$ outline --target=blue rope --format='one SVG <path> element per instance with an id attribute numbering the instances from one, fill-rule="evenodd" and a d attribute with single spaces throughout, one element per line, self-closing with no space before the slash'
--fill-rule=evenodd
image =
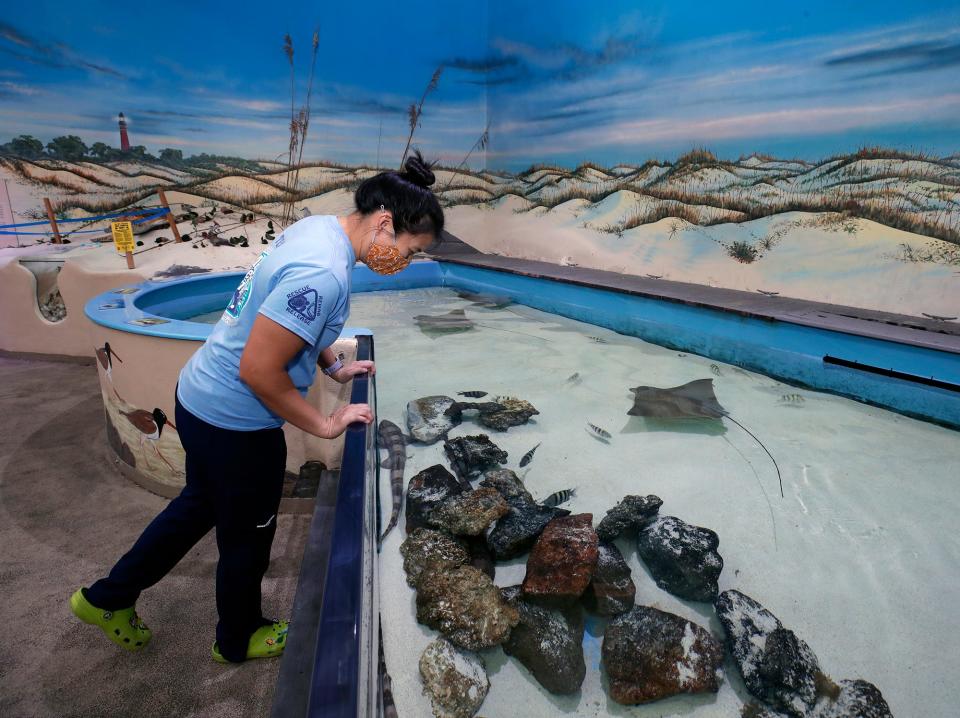
<path id="1" fill-rule="evenodd" d="M 71 218 L 57 220 L 58 225 L 68 223 L 87 223 L 101 220 L 134 215 L 146 215 L 142 218 L 132 222 L 138 224 L 158 218 L 165 215 L 171 211 L 165 207 L 159 207 L 140 211 L 129 211 L 83 218 Z M 0 230 L 43 225 L 49 224 L 49 221 L 37 221 L 35 222 L 6 224 L 0 226 Z M 48 233 L 37 233 L 23 232 L 20 234 L 50 234 Z M 71 233 L 79 233 L 85 230 L 77 230 Z M 7 232 L 3 234 L 11 234 L 13 233 Z M 94 232 L 101 230 L 92 230 Z"/>

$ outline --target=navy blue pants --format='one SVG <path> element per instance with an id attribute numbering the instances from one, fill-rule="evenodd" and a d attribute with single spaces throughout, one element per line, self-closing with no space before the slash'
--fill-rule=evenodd
<path id="1" fill-rule="evenodd" d="M 186 456 L 186 487 L 148 526 L 134 545 L 115 565 L 108 576 L 94 583 L 84 594 L 98 609 L 115 610 L 133 606 L 142 591 L 162 579 L 202 537 L 215 527 L 219 556 L 216 578 L 216 598 L 219 620 L 215 634 L 221 654 L 230 661 L 244 661 L 251 633 L 270 622 L 261 613 L 261 580 L 269 564 L 285 470 L 286 446 L 283 431 L 279 428 L 254 431 L 232 431 L 209 425 L 176 403 L 175 422 Z"/>

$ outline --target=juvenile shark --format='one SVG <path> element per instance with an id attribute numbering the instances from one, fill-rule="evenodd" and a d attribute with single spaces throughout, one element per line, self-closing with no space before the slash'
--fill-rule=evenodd
<path id="1" fill-rule="evenodd" d="M 403 501 L 403 483 L 407 441 L 402 431 L 396 424 L 385 419 L 380 422 L 378 429 L 379 446 L 388 450 L 388 458 L 380 465 L 390 470 L 390 481 L 393 504 L 391 518 L 380 539 L 380 543 L 397 524 Z"/>

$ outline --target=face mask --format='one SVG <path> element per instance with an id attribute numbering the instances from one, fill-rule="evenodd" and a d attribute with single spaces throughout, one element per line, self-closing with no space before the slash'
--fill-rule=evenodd
<path id="1" fill-rule="evenodd" d="M 396 246 L 384 246 L 373 243 L 369 249 L 366 256 L 363 260 L 366 265 L 373 271 L 381 275 L 391 275 L 399 272 L 406 268 L 410 263 L 410 258 L 404 257 L 400 251 Z"/>

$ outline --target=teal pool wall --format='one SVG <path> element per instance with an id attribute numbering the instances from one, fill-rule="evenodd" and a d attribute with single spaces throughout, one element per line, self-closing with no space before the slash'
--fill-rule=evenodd
<path id="1" fill-rule="evenodd" d="M 562 282 L 454 264 L 431 262 L 416 262 L 399 274 L 384 278 L 359 265 L 353 271 L 353 292 L 361 292 L 442 286 L 509 297 L 518 303 L 603 327 L 684 352 L 694 353 L 761 372 L 790 383 L 831 392 L 960 429 L 960 391 L 825 363 L 825 355 L 960 387 L 960 354 L 738 314 Z M 190 317 L 224 308 L 243 272 L 203 275 L 165 282 L 147 282 L 129 287 L 131 293 L 106 292 L 86 304 L 87 317 L 96 322 L 119 330 L 174 339 L 205 340 L 213 326 L 185 320 Z M 168 319 L 166 323 L 143 327 L 129 322 L 151 317 Z"/>

